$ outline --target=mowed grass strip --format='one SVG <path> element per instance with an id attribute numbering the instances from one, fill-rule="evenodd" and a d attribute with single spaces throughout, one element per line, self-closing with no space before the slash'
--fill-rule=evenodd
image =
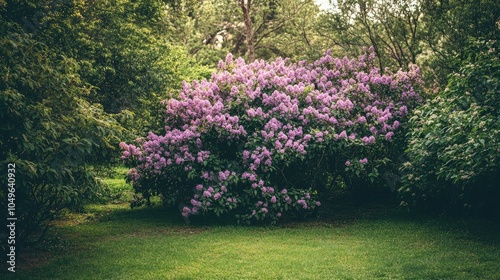
<path id="1" fill-rule="evenodd" d="M 57 225 L 56 233 L 64 239 L 68 239 L 72 245 L 58 256 L 41 265 L 19 270 L 14 274 L 4 274 L 1 279 L 500 279 L 500 242 L 498 226 L 491 222 L 457 221 L 440 218 L 428 219 L 405 217 L 399 214 L 357 219 L 344 225 L 316 222 L 270 227 L 204 226 L 185 225 L 179 213 L 158 208 L 129 210 L 127 204 L 90 207 L 88 211 L 96 214 L 100 218 L 76 224 Z"/>

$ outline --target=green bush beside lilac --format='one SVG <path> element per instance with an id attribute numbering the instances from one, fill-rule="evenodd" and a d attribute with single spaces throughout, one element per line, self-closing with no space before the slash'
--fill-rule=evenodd
<path id="1" fill-rule="evenodd" d="M 7 21 L 0 14 L 0 73 L 0 158 L 1 169 L 6 175 L 8 166 L 14 166 L 15 181 L 8 185 L 6 180 L 0 187 L 0 215 L 7 218 L 8 202 L 15 202 L 16 226 L 16 246 L 18 250 L 33 241 L 40 241 L 53 218 L 64 209 L 81 209 L 86 202 L 99 199 L 102 192 L 102 185 L 97 178 L 92 165 L 103 165 L 111 158 L 116 157 L 119 151 L 116 147 L 122 138 L 124 129 L 118 124 L 113 115 L 107 114 L 99 104 L 91 104 L 84 99 L 92 87 L 82 79 L 78 73 L 79 65 L 76 60 L 54 53 L 50 48 L 23 31 L 20 25 Z M 7 228 L 1 228 L 0 237 L 6 232 Z M 15 197 L 8 195 L 13 188 Z"/>
<path id="2" fill-rule="evenodd" d="M 404 205 L 419 206 L 440 211 L 467 211 L 491 213 L 498 203 L 500 172 L 500 60 L 498 56 L 499 41 L 482 42 L 472 43 L 466 50 L 470 57 L 458 72 L 450 76 L 447 89 L 415 111 L 409 122 L 410 128 L 408 154 L 409 160 L 403 167 L 403 185 L 400 191 Z"/>
<path id="3" fill-rule="evenodd" d="M 129 172 L 129 178 L 137 192 L 142 194 L 147 201 L 153 195 L 159 195 L 165 203 L 176 205 L 183 203 L 182 214 L 187 217 L 194 214 L 230 214 L 242 221 L 270 220 L 274 222 L 286 212 L 308 212 L 319 206 L 318 195 L 324 192 L 328 183 L 335 183 L 339 177 L 344 181 L 364 184 L 380 180 L 381 171 L 390 166 L 389 147 L 398 146 L 398 130 L 408 113 L 420 100 L 414 86 L 421 82 L 418 67 L 412 66 L 409 72 L 383 73 L 373 66 L 374 54 L 372 49 L 356 59 L 334 58 L 328 52 L 314 63 L 300 62 L 295 64 L 280 58 L 272 62 L 258 61 L 248 64 L 241 58 L 234 60 L 230 54 L 219 65 L 211 79 L 184 84 L 178 98 L 165 101 L 165 135 L 150 134 L 144 139 L 137 139 L 137 144 L 120 143 L 124 160 L 133 167 Z"/>

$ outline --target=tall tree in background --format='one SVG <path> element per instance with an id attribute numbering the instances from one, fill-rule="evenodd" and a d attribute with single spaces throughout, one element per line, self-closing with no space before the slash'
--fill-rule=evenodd
<path id="1" fill-rule="evenodd" d="M 284 57 L 288 57 L 294 60 L 305 59 L 315 59 L 322 55 L 325 50 L 331 47 L 325 44 L 317 30 L 320 10 L 313 0 L 299 1 L 284 0 L 280 1 L 276 1 L 275 11 L 270 17 L 275 19 L 270 23 L 265 23 L 256 28 L 258 35 L 256 50 L 259 58 L 269 59 L 279 56 Z"/>
<path id="2" fill-rule="evenodd" d="M 255 61 L 254 32 L 252 25 L 251 13 L 252 5 L 252 0 L 238 0 L 239 5 L 241 9 L 243 16 L 243 20 L 245 28 L 244 29 L 245 41 L 247 50 L 246 52 L 246 56 L 250 62 Z"/>
<path id="3" fill-rule="evenodd" d="M 323 52 L 324 48 L 315 30 L 315 26 L 319 9 L 312 0 L 301 1 L 283 0 L 266 1 L 262 0 L 208 0 L 192 7 L 191 20 L 185 20 L 186 28 L 191 29 L 191 35 L 184 34 L 183 40 L 188 44 L 191 53 L 205 64 L 214 65 L 229 52 L 239 56 L 244 56 L 250 61 L 257 59 L 267 59 L 279 56 L 286 57 L 297 57 L 304 58 L 304 54 L 313 53 L 317 56 Z"/>
<path id="4" fill-rule="evenodd" d="M 321 24 L 322 35 L 329 37 L 332 44 L 340 46 L 344 51 L 353 52 L 359 51 L 362 46 L 373 46 L 377 57 L 379 66 L 382 70 L 386 67 L 391 67 L 407 69 L 408 65 L 416 63 L 418 55 L 422 52 L 421 41 L 421 8 L 416 2 L 400 0 L 340 0 L 332 4 L 334 8 L 322 15 L 323 20 Z"/>
<path id="5" fill-rule="evenodd" d="M 465 50 L 473 39 L 496 40 L 500 37 L 497 24 L 500 18 L 500 2 L 493 0 L 449 0 L 445 1 L 429 0 L 340 0 L 332 2 L 333 9 L 321 14 L 320 27 L 321 36 L 331 44 L 337 46 L 342 53 L 355 53 L 359 51 L 361 46 L 374 46 L 380 68 L 405 68 L 412 63 L 420 64 L 428 88 L 437 90 L 446 86 L 449 74 L 458 71 L 459 67 L 469 54 Z"/>

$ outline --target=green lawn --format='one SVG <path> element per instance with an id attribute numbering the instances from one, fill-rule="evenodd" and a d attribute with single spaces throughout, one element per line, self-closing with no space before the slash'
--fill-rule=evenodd
<path id="1" fill-rule="evenodd" d="M 345 210 L 334 218 L 303 222 L 292 222 L 270 227 L 249 227 L 225 225 L 214 226 L 186 225 L 178 212 L 154 208 L 130 209 L 126 203 L 88 206 L 86 214 L 73 214 L 58 222 L 52 232 L 57 238 L 48 241 L 45 247 L 26 253 L 25 258 L 30 260 L 17 269 L 15 274 L 0 274 L 0 279 L 218 279 L 500 279 L 500 226 L 495 222 L 438 218 L 428 218 L 411 216 L 394 209 L 379 211 Z"/>

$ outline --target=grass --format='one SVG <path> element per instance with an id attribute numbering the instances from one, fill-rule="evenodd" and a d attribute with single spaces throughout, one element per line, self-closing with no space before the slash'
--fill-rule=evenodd
<path id="1" fill-rule="evenodd" d="M 70 214 L 56 223 L 52 233 L 56 238 L 25 256 L 26 261 L 15 274 L 0 274 L 0 279 L 241 279 L 500 279 L 500 225 L 490 221 L 466 220 L 438 217 L 411 216 L 393 209 L 382 209 L 371 206 L 356 208 L 342 207 L 335 218 L 301 222 L 288 222 L 277 226 L 249 227 L 226 225 L 186 225 L 177 211 L 154 208 L 130 209 L 125 202 L 104 205 L 90 205 L 84 214 Z M 123 188 L 123 183 L 110 188 Z"/>
<path id="2" fill-rule="evenodd" d="M 128 171 L 126 167 L 120 166 L 112 169 L 107 173 L 110 173 L 101 178 L 104 184 L 106 184 L 109 194 L 108 194 L 111 199 L 110 203 L 119 203 L 126 202 L 131 200 L 133 196 L 133 190 L 130 185 L 126 184 L 124 180 Z"/>

